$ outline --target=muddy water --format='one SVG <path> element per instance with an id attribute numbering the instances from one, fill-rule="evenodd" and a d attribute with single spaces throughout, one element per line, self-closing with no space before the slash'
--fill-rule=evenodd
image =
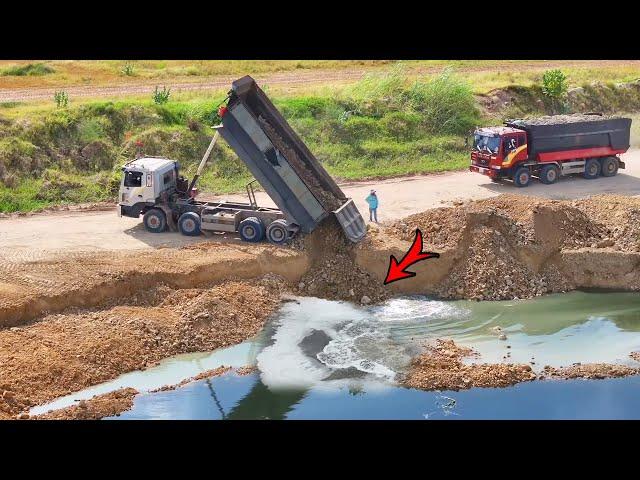
<path id="1" fill-rule="evenodd" d="M 427 340 L 445 337 L 475 349 L 482 355 L 475 361 L 531 363 L 533 369 L 542 369 L 544 365 L 566 366 L 576 362 L 634 363 L 627 354 L 640 350 L 640 294 L 574 292 L 529 300 L 498 302 L 443 302 L 420 297 L 396 298 L 381 306 L 365 308 L 346 303 L 309 298 L 296 298 L 284 304 L 276 316 L 256 338 L 237 346 L 200 356 L 177 357 L 152 370 L 131 373 L 114 381 L 57 401 L 55 407 L 125 386 L 133 386 L 143 392 L 220 365 L 240 366 L 255 363 L 258 373 L 246 376 L 230 374 L 192 383 L 172 391 L 142 394 L 136 398 L 133 409 L 118 418 L 146 419 L 155 418 L 573 418 L 640 418 L 640 406 L 637 402 L 640 377 L 604 380 L 549 380 L 517 385 L 507 389 L 476 389 L 460 392 L 425 392 L 398 387 L 395 376 L 407 369 L 410 360 Z"/>

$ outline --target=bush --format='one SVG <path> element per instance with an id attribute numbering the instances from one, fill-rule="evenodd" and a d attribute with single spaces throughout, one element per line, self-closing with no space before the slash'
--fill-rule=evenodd
<path id="1" fill-rule="evenodd" d="M 58 108 L 66 108 L 68 105 L 69 99 L 68 94 L 64 91 L 56 91 L 54 94 L 54 100 Z"/>
<path id="2" fill-rule="evenodd" d="M 135 67 L 132 63 L 128 62 L 126 62 L 123 66 L 121 70 L 121 73 L 126 76 L 135 76 Z"/>
<path id="3" fill-rule="evenodd" d="M 51 67 L 43 63 L 38 63 L 34 64 L 30 63 L 30 64 L 18 66 L 10 67 L 2 70 L 2 76 L 41 76 L 49 74 L 54 73 L 55 70 Z"/>
<path id="4" fill-rule="evenodd" d="M 545 71 L 542 78 L 542 91 L 547 96 L 556 99 L 560 99 L 564 97 L 568 90 L 567 77 L 560 69 Z"/>
<path id="5" fill-rule="evenodd" d="M 551 100 L 553 113 L 559 113 L 567 111 L 566 98 L 568 89 L 567 78 L 561 70 L 556 69 L 554 70 L 549 70 L 544 73 L 542 79 L 542 91 L 545 96 Z"/>
<path id="6" fill-rule="evenodd" d="M 153 100 L 155 104 L 160 105 L 166 104 L 169 100 L 170 94 L 170 88 L 165 87 L 164 85 L 161 91 L 157 85 L 153 95 Z"/>
<path id="7" fill-rule="evenodd" d="M 455 75 L 451 69 L 446 69 L 435 78 L 421 77 L 410 83 L 402 65 L 398 65 L 385 74 L 369 75 L 345 92 L 353 97 L 357 105 L 356 109 L 362 114 L 375 118 L 380 118 L 392 112 L 417 113 L 422 117 L 422 124 L 428 132 L 435 134 L 464 134 L 479 122 L 479 111 L 470 85 Z"/>

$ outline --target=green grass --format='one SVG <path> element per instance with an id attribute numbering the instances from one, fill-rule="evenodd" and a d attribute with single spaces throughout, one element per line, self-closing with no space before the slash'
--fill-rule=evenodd
<path id="1" fill-rule="evenodd" d="M 53 68 L 43 63 L 30 63 L 25 65 L 18 65 L 5 68 L 0 71 L 1 75 L 6 76 L 42 76 L 50 74 L 56 72 Z"/>
<path id="2" fill-rule="evenodd" d="M 136 143 L 141 141 L 143 154 L 167 156 L 180 162 L 185 176 L 192 177 L 211 138 L 216 109 L 225 96 L 225 91 L 206 95 L 195 92 L 178 93 L 165 104 L 155 105 L 150 95 L 115 101 L 80 100 L 63 109 L 54 108 L 53 102 L 0 105 L 0 212 L 35 210 L 50 205 L 115 199 L 120 175 L 119 167 L 136 155 Z M 338 180 L 380 179 L 390 177 L 462 169 L 468 165 L 468 151 L 464 144 L 464 135 L 476 125 L 496 124 L 502 117 L 547 113 L 539 85 L 511 87 L 515 105 L 492 116 L 481 115 L 474 93 L 475 86 L 465 80 L 465 76 L 446 69 L 438 75 L 414 76 L 410 64 L 393 66 L 366 76 L 359 82 L 334 89 L 319 88 L 304 94 L 267 89 L 272 100 L 331 175 Z M 219 194 L 242 191 L 252 176 L 225 142 L 221 140 L 213 151 L 212 160 L 199 182 L 200 190 Z M 640 111 L 640 91 L 605 85 L 585 88 L 585 93 L 573 100 L 573 109 L 597 106 L 618 110 L 626 106 Z M 157 62 L 150 62 L 145 68 L 168 68 Z M 638 122 L 634 122 L 633 142 L 639 137 Z"/>

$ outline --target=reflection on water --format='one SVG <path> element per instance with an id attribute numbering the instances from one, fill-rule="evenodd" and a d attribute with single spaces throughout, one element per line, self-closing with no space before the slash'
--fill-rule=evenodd
<path id="1" fill-rule="evenodd" d="M 596 381 L 550 381 L 527 383 L 504 389 L 474 389 L 462 392 L 423 392 L 399 387 L 393 382 L 396 374 L 406 369 L 410 360 L 427 340 L 446 336 L 481 352 L 481 361 L 499 362 L 510 351 L 509 361 L 528 362 L 535 358 L 535 369 L 546 364 L 559 366 L 577 362 L 630 362 L 628 352 L 640 349 L 640 295 L 632 293 L 595 293 L 575 292 L 516 302 L 444 302 L 415 297 L 395 299 L 381 306 L 366 308 L 344 303 L 304 297 L 284 304 L 278 315 L 265 329 L 262 336 L 249 342 L 260 373 L 244 377 L 230 374 L 190 384 L 178 390 L 137 396 L 133 409 L 119 418 L 203 418 L 207 419 L 368 418 L 640 418 L 640 406 L 636 401 L 640 377 Z M 500 340 L 494 327 L 500 327 L 508 339 Z"/>

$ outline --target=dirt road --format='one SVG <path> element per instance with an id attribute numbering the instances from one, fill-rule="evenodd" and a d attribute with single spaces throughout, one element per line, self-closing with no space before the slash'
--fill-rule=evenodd
<path id="1" fill-rule="evenodd" d="M 625 195 L 640 195 L 640 148 L 623 155 L 628 167 L 615 178 L 600 178 L 588 181 L 580 177 L 564 178 L 556 185 L 544 185 L 536 182 L 524 189 L 518 189 L 509 183 L 495 184 L 486 177 L 466 171 L 434 175 L 407 177 L 380 181 L 349 183 L 341 185 L 346 194 L 354 199 L 362 214 L 368 217 L 368 207 L 364 200 L 371 188 L 376 188 L 380 200 L 379 221 L 386 222 L 428 209 L 447 205 L 458 200 L 487 198 L 506 193 L 524 194 L 554 199 L 571 199 L 606 193 L 617 193 Z M 204 237 L 196 238 L 186 237 L 176 233 L 152 234 L 145 231 L 140 220 L 117 216 L 114 211 L 84 213 L 53 213 L 20 218 L 0 219 L 0 261 L 17 262 L 46 259 L 59 253 L 82 252 L 102 252 L 115 250 L 152 249 L 182 246 L 202 241 Z M 256 194 L 259 205 L 269 206 L 274 204 L 264 192 Z M 243 195 L 231 195 L 219 198 L 246 201 Z M 233 241 L 234 236 L 214 236 L 224 241 Z"/>
<path id="2" fill-rule="evenodd" d="M 56 91 L 64 87 L 71 98 L 85 97 L 119 97 L 125 95 L 146 95 L 151 93 L 155 85 L 159 83 L 164 84 L 175 92 L 202 91 L 217 90 L 229 88 L 231 82 L 241 75 L 210 77 L 205 81 L 198 79 L 191 81 L 184 80 L 176 81 L 163 81 L 153 80 L 137 83 L 125 82 L 114 85 L 64 86 L 47 88 L 0 89 L 0 102 L 50 100 Z M 261 84 L 287 86 L 357 81 L 372 69 L 349 69 L 337 70 L 314 70 L 303 72 L 295 71 L 266 75 L 255 75 L 256 80 Z M 527 70 L 544 70 L 549 68 L 570 67 L 579 67 L 592 68 L 617 65 L 640 65 L 640 61 L 617 61 L 588 60 L 584 61 L 535 61 L 514 63 L 510 61 L 496 62 L 490 65 L 466 66 L 458 67 L 456 71 L 467 72 L 488 72 L 508 69 Z M 442 70 L 442 66 L 435 67 L 420 67 L 411 69 L 417 73 L 435 73 Z"/>

